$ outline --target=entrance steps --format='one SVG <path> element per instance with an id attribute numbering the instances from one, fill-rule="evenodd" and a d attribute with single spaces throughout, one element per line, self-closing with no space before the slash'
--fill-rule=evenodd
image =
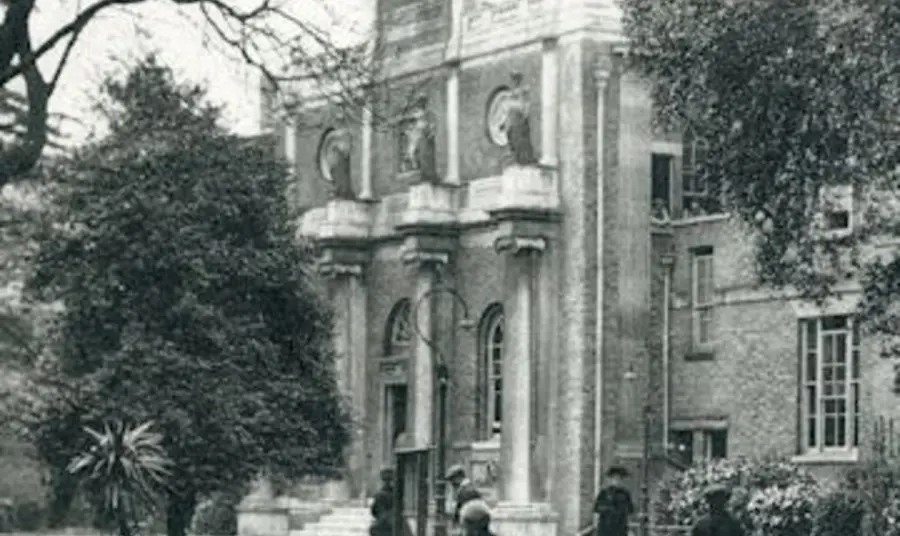
<path id="1" fill-rule="evenodd" d="M 351 506 L 335 507 L 315 521 L 308 522 L 300 529 L 290 531 L 288 536 L 368 536 L 372 519 L 369 507 Z"/>

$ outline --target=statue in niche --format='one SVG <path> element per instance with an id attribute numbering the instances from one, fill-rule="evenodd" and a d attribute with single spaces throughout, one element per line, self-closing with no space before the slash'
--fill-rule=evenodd
<path id="1" fill-rule="evenodd" d="M 405 122 L 405 126 L 402 137 L 401 172 L 419 172 L 419 182 L 428 182 L 434 184 L 439 182 L 437 178 L 434 123 L 428 108 L 428 102 L 427 97 L 421 96 L 416 101 L 413 111 Z"/>
<path id="2" fill-rule="evenodd" d="M 512 82 L 511 94 L 507 105 L 506 132 L 508 140 L 508 144 L 514 163 L 521 166 L 537 164 L 537 160 L 531 140 L 531 131 L 529 118 L 530 104 L 528 89 L 522 84 L 523 78 L 520 72 L 511 74 Z"/>
<path id="3" fill-rule="evenodd" d="M 350 200 L 356 199 L 352 187 L 350 165 L 351 155 L 350 142 L 346 133 L 342 131 L 331 131 L 327 136 L 322 148 L 323 153 L 322 158 L 323 174 L 332 184 L 332 194 L 334 198 Z"/>

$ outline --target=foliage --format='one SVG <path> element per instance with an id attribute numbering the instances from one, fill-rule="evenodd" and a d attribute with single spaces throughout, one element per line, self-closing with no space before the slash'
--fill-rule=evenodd
<path id="1" fill-rule="evenodd" d="M 229 58 L 258 69 L 269 86 L 275 91 L 285 82 L 304 80 L 314 87 L 319 86 L 327 88 L 335 101 L 356 105 L 359 100 L 358 81 L 370 79 L 371 51 L 362 46 L 344 47 L 335 45 L 329 33 L 311 22 L 304 11 L 308 4 L 298 9 L 287 9 L 283 3 L 261 0 L 252 5 L 238 0 L 177 0 L 168 7 L 202 29 L 210 45 L 223 50 Z M 0 102 L 22 101 L 19 112 L 12 122 L 17 135 L 11 144 L 0 147 L 0 187 L 26 173 L 39 161 L 44 147 L 53 133 L 48 126 L 48 106 L 80 37 L 91 31 L 92 23 L 98 23 L 119 9 L 119 14 L 130 18 L 139 31 L 148 34 L 145 22 L 136 11 L 121 10 L 150 4 L 149 0 L 98 0 L 54 7 L 56 13 L 73 13 L 69 16 L 54 17 L 55 27 L 50 27 L 48 38 L 39 41 L 32 28 L 47 26 L 36 21 L 40 11 L 35 0 L 19 0 L 2 2 L 3 17 L 0 28 Z M 24 99 L 16 97 L 11 88 L 14 82 L 25 87 Z"/>
<path id="2" fill-rule="evenodd" d="M 118 106 L 109 137 L 82 150 L 57 171 L 61 186 L 53 199 L 58 223 L 42 242 L 29 290 L 41 299 L 65 304 L 55 332 L 59 342 L 38 383 L 42 387 L 31 435 L 43 460 L 55 468 L 86 447 L 71 440 L 83 428 L 114 418 L 128 423 L 156 421 L 173 464 L 165 503 L 170 536 L 183 535 L 199 496 L 246 485 L 263 466 L 289 477 L 336 474 L 343 465 L 343 450 L 350 438 L 351 422 L 336 382 L 330 311 L 310 274 L 312 258 L 307 250 L 295 246 L 285 196 L 289 175 L 262 142 L 237 138 L 217 127 L 217 111 L 202 103 L 197 88 L 176 84 L 170 71 L 150 57 L 125 78 L 106 84 L 106 96 Z"/>
<path id="3" fill-rule="evenodd" d="M 103 432 L 85 426 L 85 432 L 90 436 L 92 443 L 89 449 L 73 459 L 69 465 L 68 472 L 79 476 L 87 487 L 94 493 L 103 497 L 102 507 L 117 523 L 120 536 L 128 536 L 133 533 L 141 512 L 155 507 L 159 495 L 169 474 L 168 468 L 171 464 L 162 446 L 163 436 L 151 430 L 153 422 L 147 422 L 136 427 L 130 427 L 121 421 L 111 424 L 106 423 Z"/>
<path id="4" fill-rule="evenodd" d="M 214 495 L 208 500 L 203 502 L 199 505 L 192 521 L 192 534 L 218 536 L 230 536 L 237 533 L 237 507 L 240 501 L 240 497 L 233 493 L 219 493 Z"/>
<path id="5" fill-rule="evenodd" d="M 750 0 L 735 2 L 720 0 L 624 0 L 626 28 L 633 48 L 634 68 L 649 79 L 663 126 L 686 129 L 710 142 L 708 160 L 700 166 L 713 194 L 721 194 L 728 208 L 757 235 L 757 258 L 762 282 L 778 286 L 793 285 L 810 298 L 821 300 L 832 294 L 835 285 L 855 275 L 864 280 L 865 296 L 861 314 L 874 332 L 893 336 L 900 327 L 892 306 L 900 292 L 900 261 L 889 249 L 876 247 L 880 237 L 896 235 L 898 229 L 898 112 L 900 63 L 896 54 L 900 25 L 900 7 L 897 3 L 866 0 L 819 1 L 815 0 Z M 835 207 L 827 192 L 846 185 L 854 192 L 853 235 L 843 237 L 823 232 L 827 225 L 825 214 Z"/>
<path id="6" fill-rule="evenodd" d="M 770 536 L 802 536 L 811 534 L 813 527 L 813 512 L 821 492 L 817 485 L 806 483 L 799 483 L 786 486 L 772 486 L 753 492 L 747 507 L 747 513 L 751 521 L 751 525 L 758 533 Z"/>
<path id="7" fill-rule="evenodd" d="M 896 484 L 900 478 L 900 466 L 895 459 L 888 457 L 877 457 L 866 461 L 846 473 L 845 478 L 842 484 L 847 491 L 858 494 L 862 499 L 873 530 L 878 534 L 888 534 L 897 517 L 898 508 L 896 488 Z"/>
<path id="8" fill-rule="evenodd" d="M 709 510 L 704 498 L 704 491 L 714 484 L 723 484 L 732 491 L 728 509 L 747 527 L 753 527 L 763 522 L 764 517 L 780 515 L 784 520 L 796 518 L 805 520 L 812 506 L 803 497 L 815 493 L 818 484 L 811 475 L 795 465 L 781 461 L 759 461 L 744 459 L 725 459 L 701 463 L 664 481 L 658 489 L 654 509 L 657 524 L 668 525 L 692 525 Z"/>
<path id="9" fill-rule="evenodd" d="M 863 536 L 863 523 L 866 512 L 866 505 L 861 493 L 838 489 L 830 492 L 821 497 L 814 511 L 813 522 L 814 527 L 813 536 Z"/>

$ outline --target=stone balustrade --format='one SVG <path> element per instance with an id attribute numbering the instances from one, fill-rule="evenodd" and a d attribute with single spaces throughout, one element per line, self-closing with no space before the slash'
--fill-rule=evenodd
<path id="1" fill-rule="evenodd" d="M 524 212 L 557 212 L 560 208 L 560 201 L 557 174 L 553 169 L 542 168 L 537 166 L 512 166 L 505 169 L 499 180 L 499 192 L 495 202 L 488 210 L 492 212 L 503 212 L 507 211 Z"/>

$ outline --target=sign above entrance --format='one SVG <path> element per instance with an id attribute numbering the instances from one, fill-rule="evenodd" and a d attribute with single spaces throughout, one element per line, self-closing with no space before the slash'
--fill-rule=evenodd
<path id="1" fill-rule="evenodd" d="M 526 20 L 530 15 L 529 10 L 540 8 L 540 0 L 467 0 L 463 12 L 465 32 L 480 32 L 506 25 L 513 24 L 521 20 Z"/>

